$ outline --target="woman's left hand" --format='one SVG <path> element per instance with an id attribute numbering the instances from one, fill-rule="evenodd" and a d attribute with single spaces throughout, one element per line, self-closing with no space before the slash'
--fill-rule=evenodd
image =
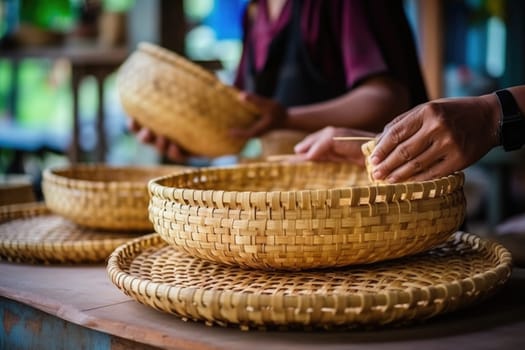
<path id="1" fill-rule="evenodd" d="M 297 144 L 294 149 L 297 155 L 301 155 L 301 159 L 320 161 L 350 162 L 364 166 L 364 156 L 361 150 L 362 142 L 354 141 L 337 141 L 333 140 L 334 137 L 349 136 L 375 137 L 376 134 L 360 130 L 344 128 L 325 127 L 325 128 L 307 136 L 304 140 Z"/>
<path id="2" fill-rule="evenodd" d="M 240 128 L 235 128 L 230 130 L 230 135 L 233 137 L 237 137 L 247 139 L 261 135 L 270 130 L 279 128 L 283 126 L 288 116 L 287 109 L 276 101 L 262 96 L 241 92 L 239 96 L 240 99 L 256 106 L 260 112 L 260 118 L 252 125 L 248 128 L 244 129 Z"/>

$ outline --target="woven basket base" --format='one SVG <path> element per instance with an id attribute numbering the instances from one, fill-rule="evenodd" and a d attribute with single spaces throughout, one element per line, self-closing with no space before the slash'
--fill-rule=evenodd
<path id="1" fill-rule="evenodd" d="M 60 216 L 51 213 L 44 204 L 25 204 L 5 206 L 0 207 L 0 260 L 31 263 L 103 263 L 115 248 L 138 236 L 137 233 L 120 233 L 99 231 L 78 226 L 72 222 Z"/>
<path id="2" fill-rule="evenodd" d="M 141 303 L 186 319 L 204 321 L 209 325 L 239 325 L 243 328 L 264 328 L 277 326 L 281 328 L 350 328 L 362 326 L 375 326 L 424 320 L 439 314 L 452 311 L 483 299 L 497 290 L 509 279 L 511 271 L 511 255 L 506 249 L 499 245 L 470 234 L 457 232 L 446 243 L 425 253 L 409 257 L 365 266 L 296 272 L 273 272 L 229 267 L 190 257 L 168 245 L 156 233 L 132 241 L 116 249 L 109 257 L 107 269 L 112 282 L 122 291 Z"/>

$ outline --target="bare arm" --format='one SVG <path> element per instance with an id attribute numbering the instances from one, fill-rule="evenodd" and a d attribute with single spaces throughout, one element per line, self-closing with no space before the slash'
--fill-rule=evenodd
<path id="1" fill-rule="evenodd" d="M 312 132 L 322 129 L 327 126 L 352 128 L 375 132 L 379 132 L 395 116 L 409 108 L 409 93 L 406 87 L 392 78 L 385 76 L 378 76 L 367 79 L 359 86 L 340 97 L 320 103 L 304 106 L 293 107 L 286 109 L 276 101 L 259 96 L 242 93 L 241 98 L 255 104 L 261 112 L 261 118 L 248 129 L 232 129 L 232 136 L 246 138 L 257 136 L 271 129 L 282 128 Z"/>
<path id="2" fill-rule="evenodd" d="M 312 132 L 319 130 L 326 126 L 343 127 L 379 132 L 395 116 L 401 113 L 409 108 L 409 93 L 405 86 L 389 77 L 383 76 L 376 76 L 368 79 L 359 86 L 341 97 L 328 101 L 311 105 L 288 108 L 288 117 L 285 123 L 285 127 Z"/>

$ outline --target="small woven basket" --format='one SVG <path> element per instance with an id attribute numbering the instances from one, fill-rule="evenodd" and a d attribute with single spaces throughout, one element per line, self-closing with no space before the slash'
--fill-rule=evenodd
<path id="1" fill-rule="evenodd" d="M 210 157 L 238 153 L 244 145 L 244 141 L 231 137 L 228 133 L 229 129 L 247 127 L 256 120 L 258 112 L 254 106 L 240 100 L 235 88 L 224 84 L 209 72 L 188 60 L 172 52 L 149 43 L 140 43 L 138 48 L 124 63 L 119 69 L 117 77 L 117 86 L 123 107 L 128 115 L 158 134 L 163 135 L 173 140 L 191 153 Z"/>
<path id="2" fill-rule="evenodd" d="M 132 230 L 141 231 L 152 230 L 152 225 L 148 218 L 148 207 L 149 197 L 147 184 L 150 179 L 164 175 L 176 173 L 189 168 L 181 166 L 118 167 L 99 164 L 91 165 L 85 164 L 56 168 L 46 169 L 43 174 L 42 188 L 46 204 L 52 211 L 63 216 L 80 225 L 92 228 L 110 230 Z"/>
<path id="3" fill-rule="evenodd" d="M 241 165 L 229 168 L 211 168 L 195 170 L 153 180 L 148 184 L 151 195 L 149 211 L 155 230 L 166 241 L 193 256 L 224 264 L 253 268 L 295 270 L 330 267 L 368 263 L 405 256 L 427 250 L 443 242 L 458 229 L 464 218 L 465 202 L 463 191 L 464 174 L 458 173 L 432 181 L 395 184 L 370 184 L 365 169 L 350 164 L 328 163 L 303 163 L 297 164 L 271 163 Z"/>

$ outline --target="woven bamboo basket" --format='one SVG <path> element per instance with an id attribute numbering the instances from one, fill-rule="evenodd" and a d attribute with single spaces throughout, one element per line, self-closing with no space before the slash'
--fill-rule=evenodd
<path id="1" fill-rule="evenodd" d="M 148 209 L 149 195 L 147 187 L 148 181 L 159 176 L 176 173 L 190 168 L 182 166 L 147 166 L 141 167 L 123 166 L 119 167 L 100 164 L 84 164 L 46 169 L 43 173 L 42 188 L 46 204 L 52 211 L 65 217 L 80 225 L 92 228 L 110 230 L 123 230 L 152 231 L 152 225 L 148 218 Z"/>
<path id="2" fill-rule="evenodd" d="M 368 263 L 401 257 L 423 251 L 443 242 L 457 229 L 464 219 L 465 200 L 462 188 L 464 180 L 462 172 L 431 181 L 395 184 L 370 184 L 365 169 L 350 164 L 332 163 L 256 163 L 227 168 L 214 168 L 200 169 L 152 180 L 149 184 L 151 196 L 149 211 L 155 230 L 169 243 L 193 256 L 215 262 L 252 268 L 294 270 L 330 267 Z"/>
<path id="3" fill-rule="evenodd" d="M 100 263 L 105 261 L 116 248 L 139 236 L 129 232 L 114 232 L 95 230 L 79 226 L 61 216 L 54 214 L 42 203 L 25 203 L 20 204 L 0 206 L 0 260 L 13 262 L 54 264 L 61 263 Z"/>
<path id="4" fill-rule="evenodd" d="M 224 84 L 211 73 L 188 60 L 172 52 L 149 43 L 140 43 L 138 48 L 124 63 L 119 69 L 117 77 L 117 86 L 123 107 L 128 115 L 158 134 L 163 135 L 175 141 L 191 153 L 210 157 L 238 153 L 244 145 L 244 141 L 231 137 L 228 133 L 231 128 L 247 127 L 256 120 L 258 112 L 254 106 L 240 100 L 235 88 Z"/>
<path id="5" fill-rule="evenodd" d="M 212 263 L 189 256 L 165 242 L 156 234 L 141 237 L 116 249 L 108 260 L 107 271 L 113 283 L 122 291 L 139 302 L 156 309 L 187 319 L 203 321 L 210 325 L 238 325 L 245 329 L 278 326 L 282 328 L 345 328 L 378 326 L 420 321 L 478 303 L 500 289 L 511 275 L 511 254 L 500 245 L 471 234 L 456 232 L 442 245 L 418 255 L 365 266 L 340 268 L 327 271 L 278 272 L 258 270 L 249 270 Z"/>

